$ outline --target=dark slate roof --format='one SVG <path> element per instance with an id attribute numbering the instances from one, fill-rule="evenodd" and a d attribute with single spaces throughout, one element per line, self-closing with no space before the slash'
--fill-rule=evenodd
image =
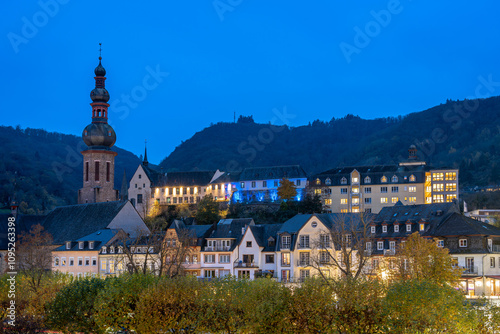
<path id="1" fill-rule="evenodd" d="M 95 232 L 106 228 L 127 203 L 126 201 L 111 201 L 113 202 L 93 203 L 57 207 L 47 215 L 43 224 L 44 228 L 53 235 L 54 244 L 62 244 L 67 241 L 73 241 Z"/>
<path id="2" fill-rule="evenodd" d="M 45 217 L 46 216 L 17 214 L 15 222 L 15 228 L 16 238 L 20 233 L 29 231 L 33 225 L 42 224 Z M 2 213 L 0 216 L 0 250 L 4 250 L 8 249 L 8 242 L 7 238 L 8 228 L 8 218 L 14 216 L 9 213 Z"/>
<path id="3" fill-rule="evenodd" d="M 231 246 L 230 251 L 234 250 L 234 248 L 238 246 L 243 235 L 242 231 L 246 226 L 250 226 L 255 225 L 252 219 L 245 219 L 226 219 L 222 220 L 217 224 L 216 229 L 211 232 L 210 235 L 206 237 L 210 239 L 214 238 L 221 239 L 235 239 Z"/>
<path id="4" fill-rule="evenodd" d="M 148 163 L 147 165 L 142 164 L 142 167 L 151 183 L 152 183 L 152 186 L 156 186 L 162 183 L 165 177 L 165 175 L 150 167 Z"/>
<path id="5" fill-rule="evenodd" d="M 55 249 L 55 251 L 86 251 L 92 250 L 99 251 L 102 246 L 106 245 L 109 241 L 113 239 L 117 233 L 122 230 L 114 229 L 103 229 L 98 231 L 97 231 L 88 235 L 71 242 L 71 248 L 68 250 L 65 244 Z M 79 249 L 79 241 L 84 241 L 84 245 L 83 249 Z M 94 241 L 94 245 L 93 249 L 89 249 L 89 241 Z"/>
<path id="6" fill-rule="evenodd" d="M 227 183 L 236 182 L 240 180 L 240 178 L 241 172 L 224 172 L 224 173 L 214 180 L 213 183 Z"/>
<path id="7" fill-rule="evenodd" d="M 292 234 L 297 233 L 302 227 L 312 216 L 312 214 L 298 214 L 284 222 L 278 232 L 278 234 L 281 234 L 286 232 Z"/>
<path id="8" fill-rule="evenodd" d="M 416 179 L 414 183 L 421 183 L 425 181 L 425 172 L 431 170 L 435 170 L 437 169 L 426 165 L 409 166 L 391 165 L 377 165 L 373 166 L 361 166 L 341 167 L 329 170 L 313 175 L 310 179 L 310 184 L 316 186 L 316 180 L 320 179 L 322 187 L 326 184 L 326 180 L 329 178 L 332 186 L 342 185 L 341 181 L 344 177 L 348 180 L 346 185 L 350 185 L 350 175 L 352 171 L 356 170 L 361 174 L 360 183 L 362 185 L 377 184 L 382 184 L 381 181 L 382 176 L 388 177 L 387 184 L 400 184 L 409 183 L 409 176 L 414 175 Z M 394 174 L 398 177 L 398 182 L 391 182 L 391 179 Z M 371 182 L 369 183 L 365 183 L 366 176 L 370 176 Z"/>
<path id="9" fill-rule="evenodd" d="M 306 172 L 298 165 L 292 165 L 288 166 L 281 166 L 263 167 L 259 167 L 245 168 L 239 177 L 239 181 L 262 180 L 277 179 L 288 178 L 286 179 L 301 178 L 306 178 L 307 176 Z"/>
<path id="10" fill-rule="evenodd" d="M 204 186 L 210 184 L 211 181 L 216 171 L 191 171 L 187 172 L 171 172 L 167 173 L 165 177 L 161 182 L 160 186 Z"/>
<path id="11" fill-rule="evenodd" d="M 459 213 L 453 213 L 434 231 L 433 236 L 458 236 L 477 235 L 481 235 L 500 236 L 500 229 L 490 224 L 483 222 L 464 216 Z"/>
<path id="12" fill-rule="evenodd" d="M 281 229 L 282 224 L 265 224 L 259 225 L 250 226 L 250 229 L 255 238 L 258 245 L 263 248 L 262 252 L 270 252 L 275 251 L 278 238 L 277 233 Z M 269 240 L 271 236 L 274 240 L 274 245 L 269 245 Z"/>

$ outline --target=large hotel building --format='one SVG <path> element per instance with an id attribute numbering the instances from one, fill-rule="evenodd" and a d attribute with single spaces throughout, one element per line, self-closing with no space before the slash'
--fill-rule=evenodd
<path id="1" fill-rule="evenodd" d="M 412 145 L 409 150 L 409 159 L 396 165 L 376 166 L 343 167 L 330 170 L 314 175 L 310 180 L 309 185 L 314 189 L 314 193 L 320 195 L 325 212 L 341 213 L 356 212 L 365 212 L 378 213 L 383 207 L 394 206 L 399 200 L 403 205 L 414 204 L 426 204 L 452 202 L 458 198 L 458 169 L 444 168 L 434 168 L 427 165 L 425 161 L 418 160 L 416 147 Z"/>

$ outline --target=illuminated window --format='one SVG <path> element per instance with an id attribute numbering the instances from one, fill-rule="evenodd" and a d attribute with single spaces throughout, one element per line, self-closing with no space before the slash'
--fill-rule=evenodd
<path id="1" fill-rule="evenodd" d="M 387 197 L 383 197 L 382 199 L 381 197 L 381 203 L 388 203 L 388 198 Z"/>
<path id="2" fill-rule="evenodd" d="M 359 188 L 357 187 L 353 187 L 352 190 L 353 193 L 359 193 Z"/>
<path id="3" fill-rule="evenodd" d="M 419 230 L 422 231 L 425 229 L 425 224 L 424 223 L 420 223 L 419 226 Z"/>
<path id="4" fill-rule="evenodd" d="M 347 180 L 344 176 L 341 180 L 341 184 L 347 184 Z"/>
<path id="5" fill-rule="evenodd" d="M 409 197 L 409 202 L 411 203 L 415 203 L 416 201 L 416 197 Z"/>
<path id="6" fill-rule="evenodd" d="M 456 191 L 456 183 L 446 183 L 446 191 Z"/>
<path id="7" fill-rule="evenodd" d="M 368 175 L 366 178 L 365 176 L 364 182 L 368 184 L 371 183 L 371 179 Z"/>
<path id="8" fill-rule="evenodd" d="M 416 192 L 417 190 L 418 189 L 414 186 L 410 186 L 412 187 L 409 187 L 409 192 Z"/>
<path id="9" fill-rule="evenodd" d="M 443 203 L 444 201 L 444 196 L 443 194 L 439 194 L 437 195 L 433 195 L 432 199 L 433 203 Z"/>
<path id="10" fill-rule="evenodd" d="M 341 213 L 348 213 L 348 209 L 341 209 Z"/>
<path id="11" fill-rule="evenodd" d="M 387 177 L 386 176 L 382 176 L 381 181 L 381 183 L 387 183 Z"/>
<path id="12" fill-rule="evenodd" d="M 436 192 L 440 192 L 444 191 L 444 184 L 438 183 L 440 184 L 433 184 L 432 187 L 433 191 Z"/>
<path id="13" fill-rule="evenodd" d="M 340 204 L 348 204 L 347 199 L 345 198 L 341 199 L 340 200 Z"/>
<path id="14" fill-rule="evenodd" d="M 410 183 L 411 182 L 415 182 L 416 181 L 416 177 L 412 174 L 409 178 Z"/>
<path id="15" fill-rule="evenodd" d="M 456 194 L 447 194 L 446 197 L 446 202 L 451 202 L 457 198 Z"/>
<path id="16" fill-rule="evenodd" d="M 319 185 L 321 184 L 321 181 L 318 177 L 316 180 L 316 184 Z"/>
<path id="17" fill-rule="evenodd" d="M 358 183 L 359 181 L 358 177 L 353 177 L 352 180 L 353 183 Z"/>
<path id="18" fill-rule="evenodd" d="M 399 198 L 397 197 L 392 197 L 391 200 L 392 203 L 397 203 L 399 200 Z"/>
<path id="19" fill-rule="evenodd" d="M 446 172 L 445 176 L 447 181 L 457 180 L 456 179 L 456 172 Z"/>
<path id="20" fill-rule="evenodd" d="M 359 204 L 359 198 L 353 198 L 352 201 L 353 204 Z"/>
<path id="21" fill-rule="evenodd" d="M 321 189 L 316 189 L 314 190 L 315 194 L 320 195 L 321 193 Z"/>
<path id="22" fill-rule="evenodd" d="M 432 173 L 432 180 L 435 181 L 443 181 L 444 179 L 444 173 Z"/>
<path id="23" fill-rule="evenodd" d="M 332 203 L 332 199 L 325 199 L 325 205 L 331 205 Z"/>
<path id="24" fill-rule="evenodd" d="M 352 211 L 354 213 L 358 213 L 359 212 L 359 208 L 353 208 Z"/>

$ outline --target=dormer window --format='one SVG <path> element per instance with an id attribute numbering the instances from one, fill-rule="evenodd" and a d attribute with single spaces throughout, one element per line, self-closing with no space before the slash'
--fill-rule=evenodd
<path id="1" fill-rule="evenodd" d="M 387 225 L 382 225 L 382 231 L 383 233 L 387 233 Z"/>
<path id="2" fill-rule="evenodd" d="M 67 242 L 66 243 L 66 249 L 69 249 L 67 250 L 71 249 L 71 242 L 69 241 Z"/>
<path id="3" fill-rule="evenodd" d="M 387 177 L 386 176 L 382 176 L 381 181 L 381 183 L 387 183 Z"/>
<path id="4" fill-rule="evenodd" d="M 114 247 L 110 247 L 110 253 L 114 253 L 115 252 L 115 248 Z"/>
<path id="5" fill-rule="evenodd" d="M 89 249 L 94 249 L 94 242 L 93 241 L 89 241 Z"/>
<path id="6" fill-rule="evenodd" d="M 344 176 L 341 180 L 341 184 L 345 185 L 346 183 L 347 185 L 347 180 Z"/>
<path id="7" fill-rule="evenodd" d="M 84 247 L 84 242 L 83 241 L 79 241 L 79 249 L 83 249 Z"/>
<path id="8" fill-rule="evenodd" d="M 416 177 L 412 174 L 409 178 L 410 183 L 411 182 L 415 182 L 416 181 Z"/>
<path id="9" fill-rule="evenodd" d="M 459 247 L 467 247 L 467 239 L 459 239 Z"/>
<path id="10" fill-rule="evenodd" d="M 273 247 L 275 246 L 275 242 L 274 238 L 270 237 L 268 240 L 268 247 Z"/>
<path id="11" fill-rule="evenodd" d="M 398 182 L 398 177 L 395 175 L 393 175 L 391 179 L 391 182 L 395 183 Z"/>
<path id="12" fill-rule="evenodd" d="M 119 254 L 123 253 L 123 247 L 121 246 L 118 247 L 118 252 Z"/>
<path id="13" fill-rule="evenodd" d="M 407 224 L 406 226 L 406 230 L 407 232 L 411 232 L 411 224 Z"/>
<path id="14" fill-rule="evenodd" d="M 424 223 L 420 223 L 419 225 L 419 229 L 420 231 L 424 231 L 425 227 L 425 224 Z"/>
<path id="15" fill-rule="evenodd" d="M 102 251 L 101 252 L 102 254 L 106 254 L 106 247 L 104 247 L 106 246 L 102 247 Z"/>
<path id="16" fill-rule="evenodd" d="M 321 181 L 318 177 L 315 182 L 316 182 L 316 185 L 320 185 L 321 183 Z"/>
<path id="17" fill-rule="evenodd" d="M 374 234 L 376 230 L 376 227 L 375 226 L 371 226 L 371 233 Z"/>
<path id="18" fill-rule="evenodd" d="M 365 177 L 364 181 L 366 184 L 370 184 L 371 183 L 371 179 L 368 175 L 367 177 Z"/>
<path id="19" fill-rule="evenodd" d="M 328 178 L 325 180 L 325 184 L 327 185 L 331 185 L 331 180 L 332 179 Z"/>
<path id="20" fill-rule="evenodd" d="M 394 232 L 399 232 L 399 225 L 395 224 L 397 225 L 394 225 Z"/>

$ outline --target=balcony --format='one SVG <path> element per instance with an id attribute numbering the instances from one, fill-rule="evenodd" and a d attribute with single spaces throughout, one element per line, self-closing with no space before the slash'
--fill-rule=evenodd
<path id="1" fill-rule="evenodd" d="M 259 266 L 258 262 L 253 261 L 249 262 L 251 261 L 246 262 L 241 260 L 236 260 L 234 263 L 234 267 L 237 268 L 258 268 Z"/>
<path id="2" fill-rule="evenodd" d="M 463 270 L 462 275 L 478 275 L 478 267 L 476 266 L 472 266 L 468 267 L 464 267 L 462 268 Z"/>
<path id="3" fill-rule="evenodd" d="M 297 263 L 297 267 L 305 267 L 310 266 L 310 261 L 308 260 L 298 260 Z"/>
<path id="4" fill-rule="evenodd" d="M 229 246 L 205 246 L 204 249 L 204 251 L 229 251 L 231 247 Z"/>

